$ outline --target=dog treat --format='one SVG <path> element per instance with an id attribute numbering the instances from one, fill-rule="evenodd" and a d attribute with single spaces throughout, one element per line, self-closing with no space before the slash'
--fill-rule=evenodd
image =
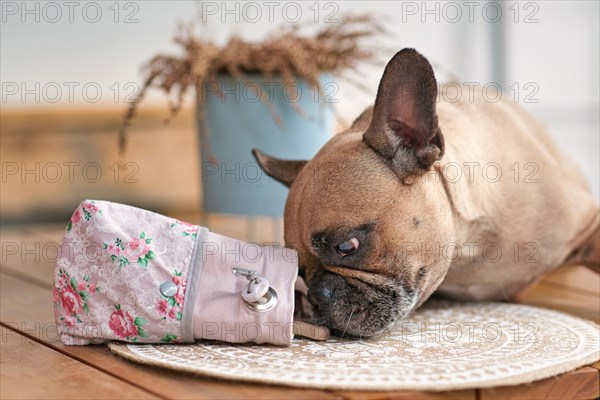
<path id="1" fill-rule="evenodd" d="M 296 335 L 309 338 L 314 340 L 323 341 L 328 339 L 330 335 L 330 331 L 327 327 L 323 326 L 314 325 L 308 322 L 295 320 L 293 324 L 293 331 L 294 335 Z"/>
<path id="2" fill-rule="evenodd" d="M 70 220 L 57 257 L 53 295 L 56 321 L 61 340 L 66 344 L 79 345 L 117 340 L 140 343 L 190 343 L 197 339 L 219 340 L 236 343 L 248 342 L 290 345 L 293 338 L 294 286 L 298 271 L 296 251 L 285 248 L 263 247 L 212 233 L 208 229 L 144 210 L 111 202 L 86 200 L 79 205 Z M 301 328 L 301 334 L 322 337 L 322 329 L 313 330 Z"/>
<path id="3" fill-rule="evenodd" d="M 295 335 L 321 341 L 329 339 L 330 332 L 327 327 L 311 323 L 313 319 L 312 310 L 307 295 L 308 289 L 302 277 L 299 276 L 295 283 L 295 299 L 294 322 L 293 331 Z"/>

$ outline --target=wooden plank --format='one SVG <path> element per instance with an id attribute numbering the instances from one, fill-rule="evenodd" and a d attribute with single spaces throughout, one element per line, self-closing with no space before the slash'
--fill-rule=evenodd
<path id="1" fill-rule="evenodd" d="M 59 247 L 59 241 L 53 241 L 35 232 L 28 231 L 27 229 L 15 229 L 7 230 L 3 229 L 0 241 L 0 247 L 2 250 L 0 261 L 0 270 L 9 273 L 14 276 L 18 276 L 40 285 L 48 287 L 52 287 L 54 266 Z"/>
<path id="2" fill-rule="evenodd" d="M 23 230 L 30 233 L 34 233 L 45 238 L 47 240 L 59 243 L 65 233 L 68 221 L 66 219 L 64 222 L 56 223 L 46 223 L 35 225 L 28 224 L 22 228 Z"/>
<path id="3" fill-rule="evenodd" d="M 578 265 L 558 268 L 557 270 L 551 272 L 542 279 L 542 282 L 547 283 L 552 283 L 561 286 L 570 288 L 580 293 L 588 293 L 596 296 L 600 296 L 600 274 L 595 273 L 587 267 Z"/>
<path id="4" fill-rule="evenodd" d="M 168 398 L 229 399 L 245 399 L 250 398 L 273 399 L 285 398 L 294 399 L 336 399 L 341 397 L 324 391 L 305 389 L 290 388 L 258 384 L 241 383 L 233 381 L 205 378 L 191 374 L 176 372 L 161 368 L 132 363 L 112 354 L 107 347 L 102 345 L 69 347 L 58 344 L 58 348 L 79 360 L 92 364 L 101 370 L 108 370 L 128 381 L 135 382 L 154 391 Z"/>
<path id="5" fill-rule="evenodd" d="M 202 215 L 198 214 L 190 214 L 172 213 L 166 212 L 169 216 L 196 224 L 207 226 L 211 231 L 240 240 L 261 243 L 277 243 L 283 245 L 283 218 L 261 217 L 250 217 L 238 215 L 210 213 Z"/>
<path id="6" fill-rule="evenodd" d="M 157 398 L 153 394 L 79 362 L 3 326 L 0 359 L 1 370 L 0 379 L 0 399 L 33 399 L 37 398 L 72 399 L 94 398 L 123 399 Z"/>
<path id="7" fill-rule="evenodd" d="M 572 372 L 555 377 L 549 378 L 531 383 L 527 385 L 509 386 L 486 389 L 480 389 L 479 400 L 495 400 L 513 398 L 518 398 L 523 400 L 536 399 L 563 399 L 584 400 L 598 398 L 600 395 L 600 389 L 599 370 L 589 367 L 583 367 Z"/>
<path id="8" fill-rule="evenodd" d="M 115 135 L 123 110 L 113 109 L 102 109 L 96 112 L 58 108 L 51 113 L 30 108 L 26 114 L 2 110 L 0 158 L 4 164 L 12 164 L 16 169 L 2 184 L 2 200 L 3 222 L 26 220 L 34 223 L 44 218 L 50 219 L 56 215 L 66 221 L 73 209 L 83 197 L 100 198 L 109 194 L 111 198 L 126 203 L 159 210 L 169 208 L 182 210 L 197 211 L 201 203 L 201 178 L 193 107 L 187 108 L 166 127 L 161 121 L 166 114 L 166 110 L 147 110 L 143 108 L 129 131 L 127 152 L 120 155 L 117 151 L 117 140 Z M 163 160 L 177 160 L 177 167 L 154 162 L 156 158 Z M 156 190 L 162 186 L 168 186 L 168 190 Z M 24 176 L 22 171 L 34 171 Z"/>
<path id="9" fill-rule="evenodd" d="M 241 240 L 249 241 L 249 237 L 254 236 L 257 242 L 261 243 L 273 241 L 283 243 L 283 218 L 261 217 L 253 217 L 254 225 L 254 232 L 249 232 L 253 227 L 250 218 L 240 215 L 220 214 L 212 213 L 203 215 L 196 213 L 186 213 L 172 212 L 168 210 L 162 211 L 165 215 L 199 225 L 205 224 L 214 232 Z M 60 223 L 54 223 L 34 225 L 27 225 L 20 230 L 31 233 L 53 242 L 60 243 L 66 229 L 67 221 Z"/>
<path id="10" fill-rule="evenodd" d="M 294 399 L 326 399 L 339 398 L 341 396 L 319 390 L 299 389 L 258 384 L 248 384 L 202 378 L 194 375 L 132 363 L 114 355 L 104 346 L 66 346 L 58 341 L 51 303 L 51 291 L 0 272 L 0 320 L 7 325 L 24 333 L 60 352 L 128 382 L 138 385 L 167 398 L 234 399 L 256 398 L 267 399 L 287 398 Z"/>
<path id="11" fill-rule="evenodd" d="M 570 289 L 559 289 L 555 287 L 549 287 L 542 282 L 529 288 L 518 295 L 515 299 L 516 303 L 532 305 L 566 312 L 573 315 L 599 323 L 600 323 L 600 302 L 597 297 L 582 294 Z"/>
<path id="12" fill-rule="evenodd" d="M 363 391 L 335 391 L 346 399 L 353 400 L 373 400 L 396 399 L 427 400 L 453 399 L 460 400 L 476 400 L 476 390 L 461 390 L 459 391 L 431 392 L 407 391 L 375 392 Z"/>

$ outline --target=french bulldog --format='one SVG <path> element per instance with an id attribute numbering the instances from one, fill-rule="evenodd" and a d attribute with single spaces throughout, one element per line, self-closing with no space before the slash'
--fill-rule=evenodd
<path id="1" fill-rule="evenodd" d="M 579 263 L 600 270 L 599 207 L 582 175 L 571 160 L 557 148 L 543 125 L 505 96 L 495 102 L 480 91 L 468 97 L 469 88 L 462 87 L 463 96 L 438 96 L 443 91 L 456 90 L 457 84 L 438 85 L 429 61 L 414 49 L 403 49 L 388 62 L 381 79 L 374 105 L 363 112 L 348 129 L 336 135 L 309 161 L 281 160 L 254 150 L 255 158 L 268 175 L 290 187 L 284 214 L 284 234 L 286 245 L 298 250 L 301 273 L 308 287 L 308 296 L 316 321 L 339 333 L 359 337 L 378 334 L 417 308 L 434 292 L 453 298 L 469 300 L 509 300 L 545 273 L 561 265 Z"/>

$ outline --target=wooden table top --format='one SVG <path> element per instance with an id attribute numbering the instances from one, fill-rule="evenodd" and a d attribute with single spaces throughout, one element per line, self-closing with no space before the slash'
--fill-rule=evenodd
<path id="1" fill-rule="evenodd" d="M 2 249 L 0 273 L 0 318 L 2 334 L 0 358 L 0 399 L 78 398 L 124 398 L 277 399 L 333 399 L 386 399 L 391 398 L 430 399 L 502 399 L 509 398 L 532 399 L 592 399 L 600 397 L 600 363 L 578 369 L 570 373 L 524 385 L 489 389 L 442 392 L 363 392 L 304 389 L 216 380 L 137 364 L 122 359 L 112 354 L 105 345 L 89 346 L 65 346 L 58 341 L 52 307 L 52 287 L 54 259 L 65 226 L 44 225 L 5 228 L 0 231 Z M 564 311 L 600 323 L 600 276 L 584 267 L 569 267 L 558 269 L 519 296 L 518 302 Z"/>

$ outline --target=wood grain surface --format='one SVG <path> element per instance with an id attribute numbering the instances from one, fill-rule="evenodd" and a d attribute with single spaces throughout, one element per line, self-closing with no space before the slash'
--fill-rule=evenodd
<path id="1" fill-rule="evenodd" d="M 374 392 L 314 390 L 216 380 L 132 363 L 115 356 L 104 346 L 66 346 L 58 341 L 52 308 L 52 273 L 56 252 L 51 249 L 62 237 L 64 225 L 34 225 L 1 230 L 2 259 L 0 265 L 0 318 L 2 334 L 0 383 L 2 399 L 20 398 L 109 398 L 230 399 L 370 399 L 504 399 L 509 398 L 532 399 L 593 399 L 600 396 L 600 363 L 551 378 L 524 385 L 487 389 L 444 392 Z M 600 321 L 600 276 L 582 267 L 568 267 L 553 272 L 519 296 L 518 302 L 560 310 L 598 322 Z M 217 219 L 212 224 L 225 229 L 229 221 Z"/>

